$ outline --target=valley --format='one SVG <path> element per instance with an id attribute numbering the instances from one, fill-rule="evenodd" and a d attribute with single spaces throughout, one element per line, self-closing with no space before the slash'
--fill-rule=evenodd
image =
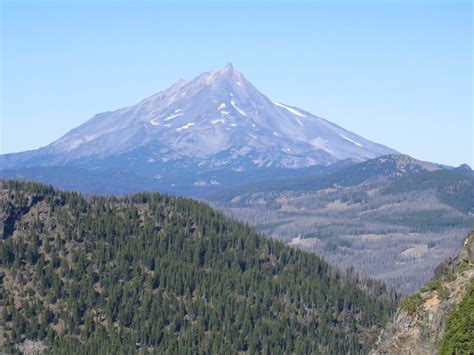
<path id="1" fill-rule="evenodd" d="M 352 266 L 360 272 L 385 281 L 404 294 L 414 292 L 432 277 L 434 268 L 447 257 L 456 255 L 468 231 L 474 229 L 474 179 L 442 169 L 429 171 L 422 168 L 422 163 L 409 158 L 410 172 L 396 175 L 395 170 L 370 167 L 373 161 L 365 162 L 365 175 L 354 174 L 354 167 L 345 168 L 328 176 L 280 181 L 251 185 L 214 195 L 214 206 L 231 216 L 244 220 L 269 235 L 290 245 L 314 252 L 331 262 L 342 267 Z M 393 156 L 387 161 L 408 158 Z"/>

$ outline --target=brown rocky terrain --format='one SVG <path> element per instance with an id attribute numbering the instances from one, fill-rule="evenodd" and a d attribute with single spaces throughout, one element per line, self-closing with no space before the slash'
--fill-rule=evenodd
<path id="1" fill-rule="evenodd" d="M 474 232 L 470 232 L 457 259 L 449 258 L 437 268 L 435 277 L 419 292 L 406 298 L 402 303 L 394 318 L 382 332 L 371 354 L 438 354 L 438 345 L 443 335 L 448 316 L 463 299 L 469 287 L 474 281 Z"/>

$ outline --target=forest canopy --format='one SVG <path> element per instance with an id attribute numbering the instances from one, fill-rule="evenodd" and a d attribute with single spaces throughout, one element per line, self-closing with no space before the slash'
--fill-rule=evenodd
<path id="1" fill-rule="evenodd" d="M 353 270 L 339 271 L 315 255 L 292 248 L 259 234 L 252 228 L 215 211 L 205 204 L 193 200 L 152 193 L 143 193 L 125 197 L 84 197 L 76 193 L 60 191 L 41 184 L 15 181 L 0 181 L 0 324 L 2 347 L 8 351 L 16 351 L 25 340 L 41 341 L 52 352 L 99 352 L 128 353 L 134 351 L 151 351 L 165 353 L 208 353 L 238 352 L 261 353 L 364 353 L 369 349 L 378 331 L 394 310 L 395 297 L 382 282 L 360 278 Z"/>

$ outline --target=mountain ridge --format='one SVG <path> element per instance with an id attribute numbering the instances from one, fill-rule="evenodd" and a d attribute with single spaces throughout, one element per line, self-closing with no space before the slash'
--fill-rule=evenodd
<path id="1" fill-rule="evenodd" d="M 460 174 L 454 169 L 449 170 L 434 164 L 418 161 L 408 156 L 382 156 L 359 164 L 350 164 L 331 171 L 326 170 L 312 175 L 294 178 L 282 178 L 242 185 L 218 191 L 205 198 L 229 215 L 249 223 L 274 238 L 323 256 L 335 264 L 345 267 L 352 265 L 359 271 L 387 282 L 403 294 L 413 293 L 430 279 L 434 269 L 443 259 L 457 253 L 462 236 L 474 227 L 474 178 Z"/>
<path id="2" fill-rule="evenodd" d="M 334 170 L 326 169 L 322 174 L 289 179 L 277 179 L 239 186 L 235 188 L 217 192 L 211 199 L 225 200 L 226 196 L 232 200 L 232 195 L 244 190 L 248 194 L 258 190 L 259 192 L 276 190 L 287 191 L 316 191 L 325 188 L 330 188 L 340 186 L 354 186 L 359 184 L 410 176 L 423 172 L 430 172 L 444 170 L 438 164 L 422 161 L 403 154 L 394 154 L 377 157 L 357 164 L 342 164 L 342 161 Z M 461 175 L 454 168 L 453 173 Z"/>
<path id="3" fill-rule="evenodd" d="M 296 107 L 273 101 L 260 92 L 239 72 L 228 64 L 224 69 L 204 73 L 191 80 L 180 80 L 167 89 L 151 96 L 131 106 L 98 114 L 47 146 L 31 151 L 0 155 L 1 170 L 44 166 L 73 166 L 91 169 L 122 168 L 137 171 L 140 175 L 150 177 L 163 176 L 176 170 L 207 172 L 222 169 L 237 171 L 248 171 L 269 168 L 296 169 L 320 165 L 329 165 L 338 161 L 348 159 L 358 162 L 382 155 L 396 153 L 396 151 L 368 140 L 335 124 Z M 199 181 L 197 176 L 193 183 Z M 218 183 L 224 183 L 215 178 Z"/>
<path id="4" fill-rule="evenodd" d="M 227 217 L 201 202 L 154 193 L 142 193 L 119 198 L 90 196 L 84 197 L 77 193 L 60 191 L 49 186 L 26 182 L 0 180 L 0 293 L 0 347 L 8 353 L 35 346 L 47 353 L 190 353 L 255 353 L 360 353 L 368 350 L 376 335 L 393 310 L 397 296 L 382 283 L 375 280 L 361 278 L 352 270 L 340 271 L 315 255 L 290 248 L 263 236 L 247 225 Z"/>

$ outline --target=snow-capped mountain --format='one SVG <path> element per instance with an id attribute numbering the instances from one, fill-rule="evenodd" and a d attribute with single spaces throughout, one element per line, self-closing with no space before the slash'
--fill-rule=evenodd
<path id="1" fill-rule="evenodd" d="M 134 105 L 111 112 L 100 113 L 51 144 L 38 150 L 1 156 L 0 161 L 2 169 L 48 166 L 73 166 L 89 168 L 101 168 L 108 167 L 137 170 L 144 175 L 160 179 L 172 170 L 186 171 L 192 169 L 202 171 L 224 169 L 238 172 L 261 168 L 289 168 L 294 169 L 318 165 L 328 165 L 340 160 L 350 159 L 356 162 L 395 152 L 391 149 L 367 140 L 328 121 L 298 108 L 271 100 L 257 90 L 243 75 L 228 64 L 224 69 L 202 74 L 190 81 L 180 80 L 165 91 L 156 94 Z M 208 180 L 204 184 L 218 184 L 221 182 Z"/>

